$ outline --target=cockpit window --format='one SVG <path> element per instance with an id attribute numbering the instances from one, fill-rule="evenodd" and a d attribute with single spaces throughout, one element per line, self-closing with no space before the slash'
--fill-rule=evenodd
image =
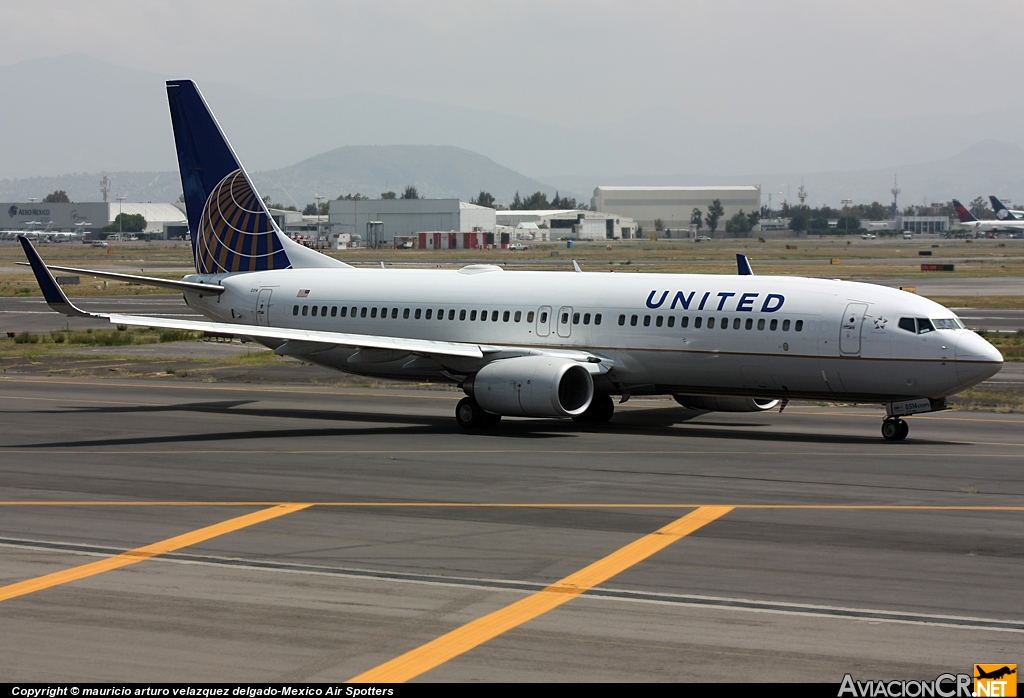
<path id="1" fill-rule="evenodd" d="M 917 334 L 923 334 L 934 331 L 935 329 L 930 320 L 926 318 L 917 318 Z"/>
<path id="2" fill-rule="evenodd" d="M 900 318 L 898 325 L 901 329 L 905 330 L 912 333 L 916 333 L 917 331 L 915 320 L 912 318 Z"/>
<path id="3" fill-rule="evenodd" d="M 940 319 L 932 319 L 931 321 L 936 330 L 950 330 L 963 329 L 963 326 L 957 318 L 942 318 Z"/>

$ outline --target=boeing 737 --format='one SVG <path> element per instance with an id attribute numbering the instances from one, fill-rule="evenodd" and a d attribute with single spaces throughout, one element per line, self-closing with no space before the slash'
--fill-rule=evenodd
<path id="1" fill-rule="evenodd" d="M 920 296 L 870 284 L 806 278 L 752 275 L 637 274 L 572 272 L 506 271 L 495 265 L 474 264 L 455 270 L 356 268 L 290 241 L 277 227 L 198 89 L 191 81 L 170 81 L 167 90 L 197 273 L 178 281 L 46 265 L 27 239 L 20 240 L 49 306 L 63 314 L 104 318 L 116 324 L 208 331 L 250 338 L 282 354 L 354 374 L 456 383 L 466 394 L 454 410 L 457 423 L 468 430 L 496 426 L 503 416 L 568 418 L 596 424 L 611 419 L 616 395 L 620 403 L 635 395 L 672 395 L 683 406 L 706 411 L 762 412 L 796 398 L 886 405 L 882 434 L 886 440 L 903 440 L 909 431 L 904 416 L 945 408 L 947 397 L 989 378 L 1001 369 L 1002 355 L 987 341 L 965 328 L 953 312 Z M 51 269 L 176 289 L 207 321 L 86 313 L 75 306 L 53 280 Z"/>
<path id="2" fill-rule="evenodd" d="M 1024 232 L 1024 220 L 1018 220 L 1013 216 L 1004 214 L 999 216 L 1000 210 L 996 209 L 998 220 L 980 220 L 975 216 L 961 203 L 953 198 L 952 203 L 957 214 L 961 227 L 969 228 L 979 233 L 996 232 Z M 1004 212 L 1008 210 L 1003 207 Z"/>

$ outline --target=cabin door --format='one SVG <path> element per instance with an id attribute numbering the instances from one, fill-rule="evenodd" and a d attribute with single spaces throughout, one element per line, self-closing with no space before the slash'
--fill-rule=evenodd
<path id="1" fill-rule="evenodd" d="M 845 356 L 859 356 L 861 349 L 861 328 L 867 305 L 863 303 L 849 303 L 840 324 L 841 331 L 840 340 L 840 353 Z"/>
<path id="2" fill-rule="evenodd" d="M 270 300 L 272 293 L 272 289 L 266 288 L 260 290 L 257 298 L 256 319 L 256 324 L 260 326 L 269 326 L 269 312 Z"/>

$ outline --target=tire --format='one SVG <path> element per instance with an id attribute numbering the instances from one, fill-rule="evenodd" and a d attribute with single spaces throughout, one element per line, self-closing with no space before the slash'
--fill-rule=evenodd
<path id="1" fill-rule="evenodd" d="M 897 420 L 886 419 L 882 425 L 881 430 L 883 438 L 887 441 L 892 441 L 899 440 L 899 426 Z"/>
<path id="2" fill-rule="evenodd" d="M 904 420 L 898 420 L 898 428 L 897 432 L 896 439 L 901 441 L 907 438 L 909 431 L 909 424 Z"/>
<path id="3" fill-rule="evenodd" d="M 578 423 L 595 424 L 600 424 L 607 423 L 612 417 L 614 413 L 614 403 L 611 396 L 606 394 L 595 394 L 588 408 L 581 414 L 572 418 Z"/>
<path id="4" fill-rule="evenodd" d="M 462 429 L 471 430 L 497 426 L 501 420 L 501 415 L 487 412 L 482 409 L 473 397 L 464 397 L 457 405 L 455 413 L 457 423 Z"/>

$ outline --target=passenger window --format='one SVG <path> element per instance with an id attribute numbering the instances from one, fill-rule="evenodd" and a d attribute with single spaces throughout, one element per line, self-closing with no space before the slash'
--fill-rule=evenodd
<path id="1" fill-rule="evenodd" d="M 694 321 L 694 327 L 697 328 L 701 328 L 702 324 L 702 318 L 699 316 L 697 316 Z"/>
<path id="2" fill-rule="evenodd" d="M 519 323 L 521 320 L 521 311 L 515 311 L 513 318 L 514 322 Z"/>
<path id="3" fill-rule="evenodd" d="M 626 316 L 624 314 L 620 314 L 618 319 L 618 323 L 621 327 L 625 324 L 625 320 Z"/>
<path id="4" fill-rule="evenodd" d="M 741 321 L 738 317 L 733 319 L 733 329 L 735 330 L 739 330 L 741 325 Z"/>
<path id="5" fill-rule="evenodd" d="M 459 315 L 460 322 L 461 321 L 465 321 L 467 313 L 466 309 L 461 309 Z"/>
<path id="6" fill-rule="evenodd" d="M 453 309 L 449 309 L 448 314 L 448 320 L 454 320 L 455 314 L 455 310 Z"/>
<path id="7" fill-rule="evenodd" d="M 594 319 L 594 324 L 596 325 L 600 325 L 601 323 L 602 318 L 602 314 L 595 314 Z"/>
<path id="8" fill-rule="evenodd" d="M 351 315 L 352 317 L 356 317 L 357 313 L 357 307 L 352 307 L 351 311 Z"/>
<path id="9" fill-rule="evenodd" d="M 421 310 L 420 308 L 416 308 L 414 314 L 414 319 L 418 320 L 421 319 L 421 314 L 422 316 Z"/>
<path id="10" fill-rule="evenodd" d="M 360 311 L 360 317 L 362 318 L 366 318 L 367 316 L 367 309 L 366 307 L 362 307 Z"/>
<path id="11" fill-rule="evenodd" d="M 797 332 L 801 332 L 803 328 L 803 320 L 797 320 L 795 323 L 794 330 Z"/>
<path id="12" fill-rule="evenodd" d="M 655 320 L 655 325 L 660 328 L 663 324 L 663 316 L 658 315 Z"/>
<path id="13" fill-rule="evenodd" d="M 527 317 L 527 321 L 528 323 L 532 323 L 534 322 L 534 318 L 535 316 L 534 311 L 528 311 Z"/>
<path id="14" fill-rule="evenodd" d="M 917 330 L 918 334 L 923 334 L 934 331 L 934 327 L 929 319 L 923 318 L 918 318 L 917 321 L 918 328 Z"/>
<path id="15" fill-rule="evenodd" d="M 470 313 L 470 317 L 469 315 L 471 321 L 475 321 L 477 318 L 477 311 L 473 309 Z M 460 312 L 460 317 L 462 317 L 462 315 Z"/>
<path id="16" fill-rule="evenodd" d="M 504 322 L 508 322 L 510 318 L 510 312 L 506 310 L 506 312 L 505 310 L 502 317 L 503 321 Z"/>
<path id="17" fill-rule="evenodd" d="M 548 313 L 546 312 L 541 312 L 539 320 L 540 323 L 543 324 L 548 322 Z"/>
<path id="18" fill-rule="evenodd" d="M 688 316 L 683 316 L 680 321 L 680 328 L 684 328 L 688 327 L 689 321 L 689 320 Z"/>
<path id="19" fill-rule="evenodd" d="M 651 320 L 651 316 L 645 314 L 643 324 L 646 327 L 650 326 Z"/>
<path id="20" fill-rule="evenodd" d="M 432 319 L 432 309 L 427 308 L 425 314 L 425 319 L 428 320 Z"/>
<path id="21" fill-rule="evenodd" d="M 778 326 L 778 320 L 773 318 L 770 322 L 770 331 L 776 331 Z"/>
<path id="22" fill-rule="evenodd" d="M 342 317 L 346 317 L 347 315 L 347 307 L 341 307 L 340 312 L 340 316 Z"/>
<path id="23" fill-rule="evenodd" d="M 299 311 L 299 307 L 300 306 L 297 305 L 293 306 L 293 315 L 295 315 L 297 316 Z"/>
<path id="24" fill-rule="evenodd" d="M 765 320 L 762 318 L 758 320 L 757 327 L 758 330 L 764 330 L 765 326 Z"/>
<path id="25" fill-rule="evenodd" d="M 327 314 L 327 306 L 322 306 L 321 309 L 321 316 L 326 316 Z"/>
<path id="26" fill-rule="evenodd" d="M 562 313 L 561 318 L 561 324 L 563 325 L 568 324 L 568 313 Z"/>
<path id="27" fill-rule="evenodd" d="M 336 317 L 337 315 L 338 309 L 336 306 L 332 306 L 331 311 L 331 317 Z"/>
<path id="28" fill-rule="evenodd" d="M 391 316 L 392 319 L 397 319 L 398 315 L 398 311 L 399 309 L 397 307 L 392 309 Z"/>
<path id="29" fill-rule="evenodd" d="M 752 318 L 747 318 L 745 322 L 745 329 L 750 331 L 753 327 L 753 322 Z"/>
<path id="30" fill-rule="evenodd" d="M 445 320 L 444 319 L 444 313 L 445 313 L 444 309 L 438 309 L 437 313 L 437 317 L 439 321 Z"/>
<path id="31" fill-rule="evenodd" d="M 313 306 L 311 315 L 315 318 L 318 314 L 318 308 L 317 306 Z"/>
<path id="32" fill-rule="evenodd" d="M 410 315 L 410 310 L 409 308 L 405 308 L 403 312 L 403 319 L 409 319 Z"/>
<path id="33" fill-rule="evenodd" d="M 574 325 L 578 325 L 580 322 L 580 313 L 577 312 L 573 314 L 573 318 L 572 323 Z"/>
<path id="34" fill-rule="evenodd" d="M 675 320 L 674 316 L 669 316 L 667 319 L 667 326 L 670 328 L 674 326 Z"/>
<path id="35" fill-rule="evenodd" d="M 378 309 L 376 307 L 372 307 L 370 313 L 370 317 L 372 318 L 376 318 L 377 316 Z"/>
<path id="36" fill-rule="evenodd" d="M 789 331 L 790 327 L 790 321 L 791 320 L 787 319 L 783 321 L 782 326 L 782 330 L 785 331 Z"/>
<path id="37" fill-rule="evenodd" d="M 494 310 L 491 314 L 491 321 L 496 323 L 499 319 L 499 312 L 498 310 Z"/>
<path id="38" fill-rule="evenodd" d="M 590 324 L 591 314 L 586 312 L 583 316 L 583 323 L 584 325 L 588 325 Z"/>
<path id="39" fill-rule="evenodd" d="M 307 316 L 308 312 L 308 306 L 305 306 L 305 304 L 302 308 L 302 316 Z"/>
<path id="40" fill-rule="evenodd" d="M 631 316 L 630 321 L 630 325 L 633 326 L 637 326 L 638 316 L 634 314 L 634 315 Z"/>
<path id="41" fill-rule="evenodd" d="M 707 323 L 707 328 L 712 330 L 715 326 L 715 318 L 713 317 L 709 317 Z"/>

